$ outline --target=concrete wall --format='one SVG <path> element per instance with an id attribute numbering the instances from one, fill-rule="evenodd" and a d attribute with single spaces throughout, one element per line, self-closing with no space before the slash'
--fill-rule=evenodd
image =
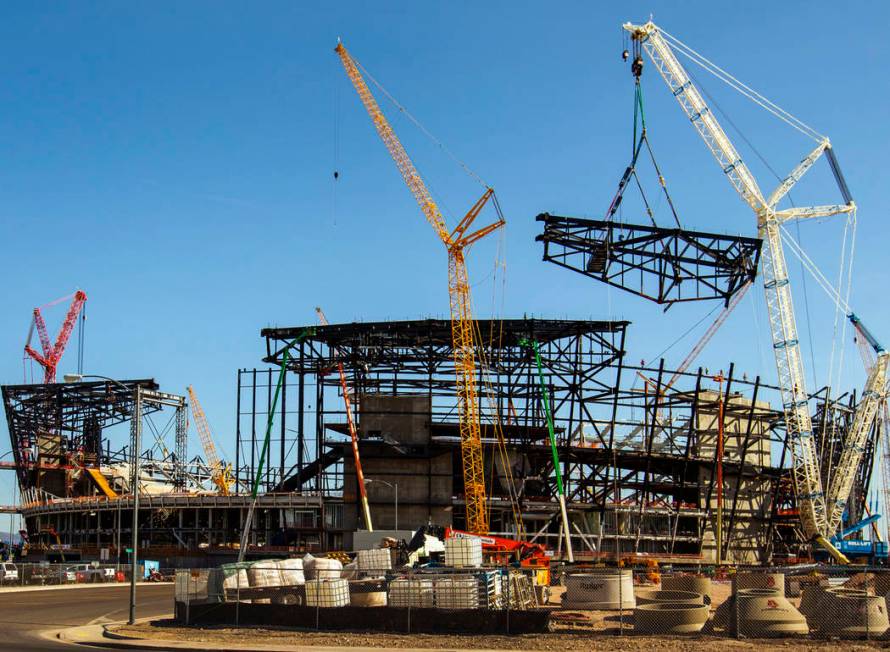
<path id="1" fill-rule="evenodd" d="M 431 404 L 428 396 L 396 396 L 380 394 L 365 394 L 361 396 L 359 414 L 359 434 L 360 438 L 373 437 L 387 437 L 399 442 L 411 445 L 428 445 L 430 440 L 430 424 Z"/>
<path id="2" fill-rule="evenodd" d="M 766 521 L 768 517 L 770 481 L 761 477 L 738 478 L 737 472 L 724 469 L 723 538 L 730 543 L 724 563 L 761 563 L 766 549 Z M 728 409 L 724 417 L 724 462 L 740 462 L 743 455 L 743 446 L 749 427 L 750 400 L 740 396 L 731 396 L 727 405 L 742 414 L 730 414 Z M 769 436 L 770 403 L 757 401 L 750 425 L 750 435 L 744 459 L 746 465 L 772 466 Z M 715 459 L 718 434 L 718 412 L 712 406 L 717 397 L 716 392 L 703 392 L 696 425 L 698 430 L 695 454 L 705 459 Z M 707 561 L 716 562 L 717 490 L 716 485 L 708 502 L 708 490 L 711 485 L 713 473 L 711 468 L 702 468 L 699 474 L 699 503 L 702 508 L 711 510 L 711 517 L 705 520 L 702 536 L 702 553 Z M 733 501 L 738 490 L 735 521 L 732 530 L 728 530 Z"/>
<path id="3" fill-rule="evenodd" d="M 395 489 L 384 483 L 398 484 L 398 529 L 415 529 L 430 521 L 443 526 L 453 521 L 450 509 L 454 489 L 451 451 L 429 453 L 429 457 L 410 457 L 400 455 L 387 446 L 388 456 L 381 454 L 385 451 L 377 445 L 366 445 L 360 441 L 360 453 L 374 529 L 395 528 Z M 364 524 L 358 507 L 357 482 L 352 455 L 347 453 L 344 463 L 344 488 L 343 497 L 346 508 L 344 524 L 347 529 L 363 528 Z"/>

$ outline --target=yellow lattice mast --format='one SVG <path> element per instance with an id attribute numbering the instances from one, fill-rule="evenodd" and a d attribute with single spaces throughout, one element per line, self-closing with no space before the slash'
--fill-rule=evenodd
<path id="1" fill-rule="evenodd" d="M 452 343 L 455 366 L 463 474 L 465 491 L 467 528 L 470 532 L 484 534 L 488 532 L 488 521 L 480 428 L 480 416 L 476 387 L 477 382 L 474 329 L 469 283 L 464 254 L 468 247 L 504 224 L 503 218 L 472 233 L 466 232 L 493 194 L 493 190 L 489 187 L 451 233 L 442 215 L 418 172 L 385 117 L 363 78 L 358 66 L 342 44 L 338 44 L 336 50 L 350 79 L 373 122 L 374 126 L 427 219 L 447 249 Z"/>
<path id="2" fill-rule="evenodd" d="M 192 386 L 187 386 L 189 400 L 193 416 L 205 456 L 211 475 L 211 479 L 217 487 L 220 494 L 225 495 L 230 494 L 233 483 L 229 466 L 223 464 L 218 457 L 206 416 L 197 398 Z"/>

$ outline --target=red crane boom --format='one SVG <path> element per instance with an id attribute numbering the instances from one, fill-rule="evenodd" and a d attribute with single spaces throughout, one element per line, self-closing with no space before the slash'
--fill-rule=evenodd
<path id="1" fill-rule="evenodd" d="M 25 353 L 41 365 L 44 370 L 44 384 L 56 383 L 56 373 L 58 364 L 66 347 L 87 297 L 83 291 L 78 290 L 74 295 L 65 319 L 53 345 L 50 342 L 43 316 L 39 307 L 34 309 L 33 316 L 32 329 L 24 348 Z M 39 353 L 30 346 L 31 334 L 34 328 L 37 329 L 43 353 Z M 54 305 L 68 298 L 66 297 L 46 305 Z"/>

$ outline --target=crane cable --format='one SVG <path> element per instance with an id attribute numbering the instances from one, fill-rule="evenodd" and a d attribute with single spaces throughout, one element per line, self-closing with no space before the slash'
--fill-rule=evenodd
<path id="1" fill-rule="evenodd" d="M 824 276 L 784 226 L 780 226 L 783 238 L 801 262 L 802 269 L 807 269 L 833 300 L 836 308 L 831 354 L 829 360 L 829 384 L 832 384 L 834 376 L 834 360 L 838 346 L 838 321 L 842 318 L 838 311 L 844 311 L 843 318 L 850 312 L 849 303 L 850 288 L 848 287 L 846 299 L 841 299 L 841 295 Z M 726 111 L 720 105 L 695 75 L 689 70 L 689 76 L 714 108 L 746 144 L 765 167 L 780 183 L 783 179 Z M 802 279 L 812 371 L 816 385 L 814 351 L 808 295 L 805 275 Z M 847 219 L 841 249 L 841 256 L 838 283 L 838 287 L 842 287 L 844 276 L 843 270 L 845 262 L 847 246 L 847 230 L 852 219 L 854 226 L 853 247 L 855 240 L 855 210 Z M 837 378 L 839 384 L 843 366 L 843 350 L 838 367 Z M 841 325 L 841 342 L 845 338 L 846 326 L 846 318 Z M 848 284 L 852 281 L 852 250 L 851 248 Z M 795 205 L 789 192 L 788 196 L 793 207 Z M 797 226 L 799 233 L 799 220 Z"/>
<path id="2" fill-rule="evenodd" d="M 404 115 L 428 138 L 455 163 L 464 170 L 465 173 L 485 188 L 491 187 L 474 171 L 462 160 L 455 155 L 444 143 L 437 138 L 416 118 L 383 87 L 367 70 L 357 59 L 350 54 L 351 59 L 366 78 L 370 80 L 391 103 Z"/>
<path id="3" fill-rule="evenodd" d="M 618 188 L 606 213 L 606 220 L 610 222 L 621 206 L 624 194 L 632 179 L 639 192 L 648 217 L 654 226 L 658 227 L 655 217 L 655 212 L 651 205 L 637 173 L 637 164 L 644 145 L 648 154 L 677 228 L 682 228 L 672 199 L 668 191 L 665 179 L 657 162 L 648 137 L 640 78 L 642 71 L 642 57 L 638 50 L 638 45 L 635 40 L 635 57 L 632 66 L 632 73 L 634 77 L 634 99 L 631 160 L 624 172 L 619 182 Z"/>
<path id="4" fill-rule="evenodd" d="M 689 59 L 712 74 L 750 100 L 804 135 L 820 143 L 827 138 L 799 119 L 744 83 L 660 27 L 657 29 L 675 49 Z"/>

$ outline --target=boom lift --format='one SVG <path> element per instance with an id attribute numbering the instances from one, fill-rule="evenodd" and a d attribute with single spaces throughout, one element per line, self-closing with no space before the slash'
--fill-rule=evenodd
<path id="1" fill-rule="evenodd" d="M 187 388 L 192 412 L 211 475 L 211 480 L 216 486 L 220 495 L 229 495 L 234 481 L 231 475 L 231 465 L 224 465 L 218 456 L 209 425 L 204 412 L 191 384 Z"/>
<path id="2" fill-rule="evenodd" d="M 342 360 L 338 360 L 337 364 L 348 428 L 350 435 L 353 455 L 357 478 L 358 490 L 360 496 L 365 524 L 368 531 L 373 532 L 372 522 L 358 446 L 358 436 L 353 414 L 349 388 L 344 367 Z M 327 326 L 328 322 L 321 307 L 315 307 L 321 326 Z"/>
<path id="3" fill-rule="evenodd" d="M 817 134 L 797 121 L 794 125 L 818 141 L 817 145 L 788 175 L 767 198 L 763 195 L 754 177 L 675 54 L 674 47 L 688 48 L 650 21 L 641 25 L 626 23 L 623 27 L 631 35 L 635 52 L 634 63 L 642 65 L 641 49 L 647 54 L 736 191 L 754 213 L 759 237 L 768 244 L 763 254 L 762 272 L 787 432 L 792 449 L 792 474 L 803 530 L 807 537 L 820 543 L 840 562 L 848 561 L 828 540 L 837 528 L 855 471 L 856 451 L 859 437 L 868 432 L 869 414 L 873 418 L 878 398 L 874 389 L 883 379 L 887 361 L 875 366 L 867 380 L 862 402 L 857 407 L 849 453 L 845 450 L 847 467 L 836 474 L 828 490 L 828 501 L 823 486 L 815 444 L 795 316 L 780 227 L 783 223 L 793 220 L 852 213 L 856 208 L 840 169 L 828 138 Z M 841 204 L 780 209 L 776 206 L 824 153 L 845 202 Z M 797 119 L 783 112 L 785 122 Z"/>
<path id="4" fill-rule="evenodd" d="M 505 224 L 492 188 L 487 188 L 481 197 L 451 232 L 423 180 L 383 113 L 360 72 L 359 65 L 351 56 L 341 42 L 336 49 L 347 74 L 367 111 L 378 133 L 425 216 L 447 249 L 452 340 L 455 367 L 467 527 L 474 534 L 488 533 L 488 518 L 481 437 L 480 414 L 476 388 L 477 377 L 475 325 L 472 314 L 470 288 L 464 253 L 471 245 Z M 468 234 L 470 227 L 488 201 L 492 198 L 499 220 Z"/>

